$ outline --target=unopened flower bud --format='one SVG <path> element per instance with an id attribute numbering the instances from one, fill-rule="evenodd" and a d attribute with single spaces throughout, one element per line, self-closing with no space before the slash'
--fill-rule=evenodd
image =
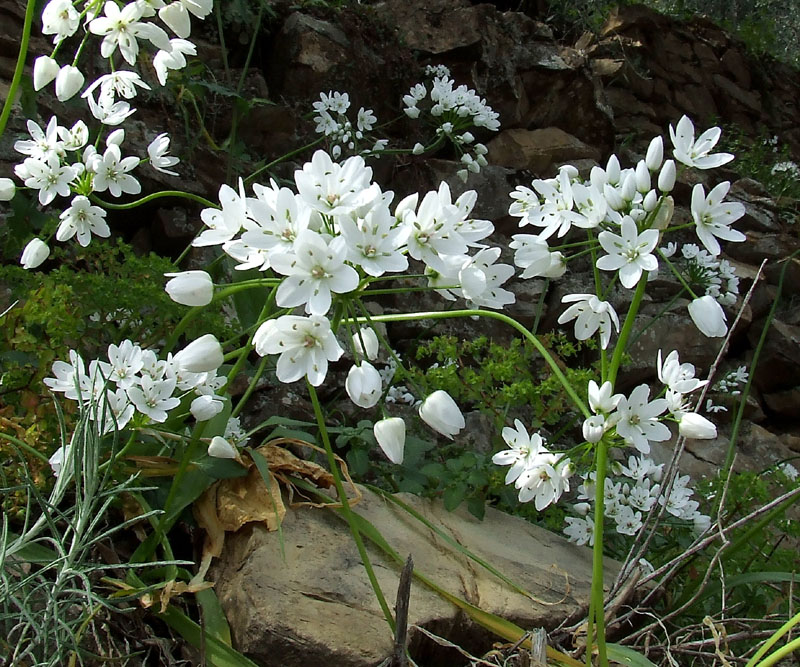
<path id="1" fill-rule="evenodd" d="M 573 506 L 574 511 L 580 516 L 585 517 L 589 512 L 591 508 L 590 504 L 585 502 L 581 502 L 583 503 L 578 503 Z"/>
<path id="2" fill-rule="evenodd" d="M 14 181 L 9 178 L 2 177 L 4 178 L 0 178 L 0 201 L 9 201 L 13 198 L 15 194 L 16 188 Z"/>
<path id="3" fill-rule="evenodd" d="M 671 192 L 674 187 L 676 178 L 676 166 L 674 160 L 670 159 L 664 163 L 659 174 L 658 181 L 658 189 L 665 193 Z"/>
<path id="4" fill-rule="evenodd" d="M 219 397 L 211 395 L 202 395 L 195 398 L 190 405 L 190 411 L 195 420 L 200 421 L 207 421 L 211 419 L 222 411 L 224 407 L 224 403 Z"/>
<path id="5" fill-rule="evenodd" d="M 619 182 L 621 171 L 619 162 L 616 155 L 612 154 L 609 159 L 606 166 L 606 173 L 609 185 L 615 185 Z"/>
<path id="6" fill-rule="evenodd" d="M 178 366 L 188 371 L 196 373 L 210 372 L 220 367 L 224 360 L 222 349 L 221 345 L 213 334 L 206 334 L 191 343 L 173 357 Z"/>
<path id="7" fill-rule="evenodd" d="M 636 190 L 641 194 L 645 194 L 650 190 L 651 186 L 650 172 L 647 167 L 646 163 L 644 161 L 640 161 L 637 165 L 635 171 Z"/>
<path id="8" fill-rule="evenodd" d="M 723 337 L 727 334 L 726 316 L 721 306 L 713 296 L 706 295 L 693 300 L 688 306 L 689 313 L 694 323 L 703 334 L 708 337 Z"/>
<path id="9" fill-rule="evenodd" d="M 50 250 L 47 244 L 46 244 L 38 238 L 34 238 L 28 243 L 23 251 L 20 262 L 23 268 L 27 270 L 36 268 L 44 262 L 50 254 Z"/>
<path id="10" fill-rule="evenodd" d="M 447 392 L 442 390 L 437 390 L 425 399 L 419 408 L 419 416 L 432 428 L 450 439 L 465 427 L 465 420 L 460 410 L 455 402 Z"/>
<path id="11" fill-rule="evenodd" d="M 62 102 L 69 100 L 82 88 L 84 81 L 84 76 L 77 68 L 71 65 L 66 65 L 59 70 L 56 79 L 55 86 L 57 99 Z"/>
<path id="12" fill-rule="evenodd" d="M 42 55 L 35 60 L 33 74 L 33 80 L 34 90 L 38 91 L 53 81 L 58 74 L 60 69 L 58 64 L 53 58 Z"/>
<path id="13" fill-rule="evenodd" d="M 379 343 L 376 332 L 371 327 L 362 327 L 358 333 L 353 338 L 354 346 L 357 354 L 370 360 L 376 359 L 379 351 Z"/>
<path id="14" fill-rule="evenodd" d="M 415 155 L 420 155 L 424 153 L 425 148 L 422 143 L 417 142 L 414 146 L 412 150 L 412 154 Z"/>
<path id="15" fill-rule="evenodd" d="M 679 434 L 690 439 L 713 439 L 717 437 L 717 430 L 715 425 L 708 419 L 696 413 L 690 412 L 684 414 L 681 418 L 679 424 Z"/>
<path id="16" fill-rule="evenodd" d="M 206 306 L 212 301 L 214 286 L 210 275 L 204 271 L 195 270 L 176 273 L 164 274 L 172 279 L 167 282 L 165 289 L 172 300 L 180 304 L 190 306 Z"/>
<path id="17" fill-rule="evenodd" d="M 663 160 L 663 141 L 661 136 L 656 136 L 649 144 L 646 155 L 645 160 L 647 167 L 651 172 L 655 172 L 661 167 Z"/>
<path id="18" fill-rule="evenodd" d="M 584 420 L 582 430 L 584 439 L 590 443 L 596 443 L 600 441 L 604 433 L 605 419 L 604 415 L 592 415 L 592 416 Z"/>
<path id="19" fill-rule="evenodd" d="M 655 190 L 650 190 L 645 196 L 642 205 L 645 211 L 650 212 L 654 210 L 658 202 L 658 195 Z"/>
<path id="20" fill-rule="evenodd" d="M 402 418 L 395 417 L 380 420 L 374 424 L 373 431 L 374 435 L 379 446 L 390 461 L 398 465 L 403 463 L 405 439 L 405 424 Z"/>
<path id="21" fill-rule="evenodd" d="M 634 173 L 628 173 L 622 185 L 620 194 L 623 200 L 627 202 L 632 201 L 636 193 L 636 178 Z"/>
<path id="22" fill-rule="evenodd" d="M 215 458 L 234 459 L 236 458 L 237 454 L 236 448 L 221 436 L 214 436 L 211 441 L 208 448 L 208 455 Z"/>
<path id="23" fill-rule="evenodd" d="M 382 390 L 382 381 L 379 373 L 368 361 L 362 361 L 360 364 L 352 366 L 347 376 L 345 383 L 345 387 L 348 395 L 355 405 L 366 409 L 374 407 L 380 398 Z"/>

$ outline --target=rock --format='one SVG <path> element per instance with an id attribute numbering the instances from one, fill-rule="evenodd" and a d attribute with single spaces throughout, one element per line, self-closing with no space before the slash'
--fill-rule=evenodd
<path id="1" fill-rule="evenodd" d="M 777 319 L 773 319 L 763 347 L 754 376 L 754 384 L 764 393 L 768 393 L 785 390 L 800 385 L 800 327 L 787 324 Z M 758 342 L 764 324 L 763 320 L 754 323 L 748 331 L 747 337 L 754 348 Z"/>
<path id="2" fill-rule="evenodd" d="M 762 106 L 760 97 L 757 92 L 749 91 L 745 91 L 729 79 L 719 74 L 714 74 L 713 80 L 718 89 L 721 91 L 736 103 L 745 107 L 749 110 L 756 114 L 760 114 Z"/>
<path id="3" fill-rule="evenodd" d="M 488 158 L 491 163 L 514 169 L 526 169 L 538 175 L 544 175 L 550 167 L 557 167 L 574 159 L 589 158 L 599 161 L 601 156 L 597 149 L 584 143 L 575 137 L 556 127 L 550 127 L 537 130 L 511 129 L 503 131 L 488 144 Z"/>
<path id="4" fill-rule="evenodd" d="M 745 206 L 745 215 L 734 224 L 735 228 L 743 232 L 753 231 L 768 232 L 779 232 L 781 228 L 773 202 L 769 197 L 753 193 L 755 182 L 750 179 L 741 179 L 732 185 L 726 200 L 742 202 Z"/>
<path id="5" fill-rule="evenodd" d="M 762 395 L 767 408 L 776 416 L 785 419 L 796 420 L 800 409 L 800 387 L 795 387 L 788 390 L 772 393 L 766 393 Z"/>
<path id="6" fill-rule="evenodd" d="M 726 72 L 732 76 L 738 85 L 745 89 L 751 88 L 752 78 L 749 67 L 741 53 L 737 48 L 731 47 L 725 51 L 720 60 Z"/>
<path id="7" fill-rule="evenodd" d="M 390 654 L 394 642 L 371 588 L 346 524 L 332 512 L 321 508 L 303 507 L 288 510 L 282 526 L 282 537 L 254 523 L 227 537 L 223 555 L 210 573 L 230 624 L 236 648 L 258 663 L 292 667 L 325 664 L 347 667 L 371 667 Z M 440 503 L 401 493 L 399 497 L 475 554 L 484 559 L 544 603 L 524 597 L 452 549 L 411 516 L 370 492 L 362 489 L 363 498 L 353 509 L 371 522 L 402 557 L 412 555 L 415 568 L 445 590 L 525 628 L 551 627 L 585 612 L 590 597 L 591 551 L 523 520 L 489 508 L 482 523 L 461 509 L 449 514 Z M 479 656 L 497 639 L 470 621 L 466 615 L 415 580 L 410 596 L 410 622 L 433 630 Z M 398 583 L 399 567 L 369 543 L 367 547 L 384 595 L 393 602 Z M 416 635 L 410 644 L 413 658 L 425 665 L 427 645 Z M 608 580 L 618 571 L 618 564 L 606 561 Z"/>

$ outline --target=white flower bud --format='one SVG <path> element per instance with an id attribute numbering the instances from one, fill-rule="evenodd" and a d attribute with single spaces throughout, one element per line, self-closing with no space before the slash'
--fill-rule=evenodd
<path id="1" fill-rule="evenodd" d="M 585 502 L 581 502 L 583 503 L 578 503 L 573 506 L 574 511 L 580 516 L 586 517 L 589 512 L 591 508 L 590 504 Z"/>
<path id="2" fill-rule="evenodd" d="M 635 173 L 629 172 L 623 181 L 620 194 L 623 200 L 627 202 L 632 201 L 636 193 L 636 178 Z"/>
<path id="3" fill-rule="evenodd" d="M 23 268 L 27 270 L 36 268 L 44 262 L 50 254 L 50 250 L 47 244 L 46 244 L 38 238 L 34 238 L 28 243 L 23 251 L 20 262 Z"/>
<path id="4" fill-rule="evenodd" d="M 706 295 L 692 301 L 688 307 L 689 313 L 695 324 L 702 333 L 708 337 L 721 337 L 725 336 L 727 332 L 726 317 L 721 305 L 710 295 Z"/>
<path id="5" fill-rule="evenodd" d="M 382 391 L 382 381 L 379 373 L 368 361 L 363 361 L 358 365 L 353 365 L 348 374 L 345 383 L 345 387 L 348 395 L 355 405 L 366 409 L 374 407 L 380 398 Z"/>
<path id="6" fill-rule="evenodd" d="M 645 211 L 650 212 L 654 210 L 658 202 L 658 195 L 655 190 L 650 190 L 645 196 L 642 205 Z"/>
<path id="7" fill-rule="evenodd" d="M 663 147 L 663 141 L 661 136 L 656 136 L 650 143 L 647 150 L 645 161 L 648 169 L 652 172 L 656 171 L 662 166 L 664 152 Z"/>
<path id="8" fill-rule="evenodd" d="M 601 440 L 605 430 L 605 417 L 602 415 L 594 415 L 584 420 L 582 429 L 584 439 L 590 443 L 596 443 Z"/>
<path id="9" fill-rule="evenodd" d="M 58 74 L 60 69 L 58 64 L 53 58 L 42 55 L 35 60 L 33 72 L 33 80 L 34 90 L 38 91 L 53 81 Z"/>
<path id="10" fill-rule="evenodd" d="M 665 193 L 671 192 L 674 187 L 676 178 L 676 166 L 674 160 L 670 159 L 664 163 L 659 174 L 658 181 L 658 189 Z"/>
<path id="11" fill-rule="evenodd" d="M 617 189 L 609 184 L 605 184 L 603 190 L 604 196 L 610 208 L 614 210 L 619 210 L 624 206 L 624 202 Z"/>
<path id="12" fill-rule="evenodd" d="M 113 145 L 121 146 L 124 140 L 125 136 L 125 130 L 122 128 L 118 128 L 110 133 L 107 137 L 105 141 L 107 147 Z"/>
<path id="13" fill-rule="evenodd" d="M 216 458 L 231 459 L 235 459 L 237 455 L 237 452 L 235 447 L 225 439 L 220 436 L 214 436 L 211 441 L 208 448 L 208 455 Z"/>
<path id="14" fill-rule="evenodd" d="M 612 154 L 609 159 L 606 166 L 606 173 L 609 185 L 615 185 L 619 182 L 621 171 L 619 162 L 616 155 Z"/>
<path id="15" fill-rule="evenodd" d="M 424 153 L 425 148 L 422 143 L 417 142 L 414 146 L 412 150 L 412 154 L 415 155 L 420 155 Z"/>
<path id="16" fill-rule="evenodd" d="M 9 178 L 2 177 L 4 178 L 0 178 L 0 201 L 10 201 L 14 197 L 16 188 L 14 181 Z"/>
<path id="17" fill-rule="evenodd" d="M 173 359 L 177 365 L 185 370 L 196 373 L 210 372 L 220 367 L 224 360 L 222 347 L 213 334 L 206 334 L 191 343 L 175 355 Z"/>
<path id="18" fill-rule="evenodd" d="M 404 456 L 405 434 L 405 424 L 402 418 L 396 417 L 383 419 L 375 423 L 373 430 L 374 435 L 379 446 L 390 461 L 398 465 L 402 463 Z"/>
<path id="19" fill-rule="evenodd" d="M 645 194 L 650 190 L 651 186 L 650 172 L 647 167 L 646 163 L 644 161 L 640 161 L 637 165 L 635 171 L 636 190 L 641 194 Z"/>
<path id="20" fill-rule="evenodd" d="M 211 419 L 223 410 L 224 404 L 220 397 L 209 395 L 202 395 L 195 398 L 190 405 L 190 412 L 197 421 L 206 421 Z"/>
<path id="21" fill-rule="evenodd" d="M 56 77 L 55 86 L 57 99 L 62 102 L 67 101 L 80 91 L 84 82 L 84 76 L 77 68 L 71 65 L 65 65 L 59 71 Z"/>
<path id="22" fill-rule="evenodd" d="M 180 304 L 190 306 L 206 306 L 212 301 L 214 286 L 210 275 L 204 271 L 184 271 L 186 272 L 164 274 L 172 279 L 167 282 L 165 289 L 172 300 Z"/>
<path id="23" fill-rule="evenodd" d="M 442 390 L 437 390 L 425 399 L 419 408 L 419 415 L 427 424 L 440 433 L 451 439 L 456 434 L 465 427 L 465 420 L 458 406 L 449 394 Z"/>
<path id="24" fill-rule="evenodd" d="M 679 434 L 687 438 L 694 439 L 713 439 L 717 437 L 717 430 L 715 425 L 710 420 L 694 412 L 684 413 L 679 422 Z"/>
<path id="25" fill-rule="evenodd" d="M 357 354 L 370 360 L 375 360 L 378 355 L 379 349 L 379 342 L 376 332 L 370 327 L 362 327 L 358 333 L 353 338 L 355 350 Z"/>
<path id="26" fill-rule="evenodd" d="M 553 279 L 559 278 L 565 274 L 567 266 L 564 256 L 560 251 L 555 251 L 550 254 L 550 263 L 547 269 L 542 272 L 540 276 Z"/>

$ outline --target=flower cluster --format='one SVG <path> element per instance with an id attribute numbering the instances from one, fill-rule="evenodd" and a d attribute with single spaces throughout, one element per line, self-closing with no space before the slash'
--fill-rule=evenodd
<path id="1" fill-rule="evenodd" d="M 665 507 L 666 511 L 675 518 L 691 522 L 695 532 L 701 533 L 709 526 L 710 518 L 699 511 L 699 503 L 692 499 L 693 490 L 688 487 L 689 476 L 678 476 L 674 482 L 667 498 L 661 485 L 664 464 L 656 465 L 650 458 L 630 456 L 626 465 L 614 463 L 614 469 L 617 473 L 617 479 L 606 477 L 604 483 L 604 517 L 613 521 L 616 532 L 622 535 L 633 536 L 642 528 L 644 516 L 658 504 Z M 577 502 L 572 508 L 578 516 L 567 517 L 564 532 L 570 540 L 580 545 L 594 545 L 594 525 L 588 516 L 595 500 L 595 473 L 582 474 L 583 483 L 577 489 Z"/>
<path id="2" fill-rule="evenodd" d="M 342 154 L 343 150 L 351 154 L 359 153 L 363 155 L 381 152 L 386 146 L 388 141 L 384 139 L 370 139 L 369 134 L 373 129 L 377 120 L 372 110 L 360 107 L 356 115 L 355 124 L 347 117 L 350 102 L 348 93 L 330 92 L 326 95 L 323 91 L 320 95 L 320 101 L 315 102 L 313 106 L 315 113 L 316 132 L 324 135 L 330 141 L 330 153 L 334 159 L 338 159 Z M 361 148 L 365 142 L 371 144 L 371 147 Z"/>
<path id="3" fill-rule="evenodd" d="M 128 339 L 108 347 L 107 360 L 93 359 L 87 366 L 77 351 L 70 351 L 69 362 L 57 361 L 53 364 L 54 377 L 47 378 L 43 381 L 52 391 L 63 393 L 66 398 L 79 401 L 85 406 L 95 404 L 99 408 L 89 411 L 93 419 L 103 420 L 103 432 L 124 428 L 137 412 L 143 416 L 144 423 L 166 421 L 169 412 L 180 404 L 183 397 L 194 395 L 189 410 L 196 421 L 206 421 L 221 412 L 226 398 L 215 394 L 225 383 L 225 378 L 216 374 L 223 361 L 222 348 L 213 335 L 207 333 L 174 355 L 170 354 L 163 360 L 159 359 L 155 351 L 141 347 Z"/>
<path id="4" fill-rule="evenodd" d="M 688 280 L 691 285 L 698 286 L 722 305 L 734 305 L 739 292 L 739 279 L 732 264 L 726 260 L 715 256 L 694 244 L 684 244 L 681 248 L 681 253 L 687 267 Z"/>
<path id="5" fill-rule="evenodd" d="M 457 174 L 465 183 L 470 172 L 479 173 L 481 168 L 487 165 L 486 155 L 488 151 L 485 145 L 475 142 L 475 137 L 468 130 L 472 127 L 496 131 L 500 128 L 499 115 L 490 106 L 471 89 L 462 84 L 456 87 L 448 69 L 442 65 L 433 67 L 428 66 L 425 73 L 434 77 L 429 91 L 424 83 L 418 83 L 411 87 L 408 94 L 403 97 L 404 112 L 409 118 L 416 119 L 421 118 L 426 109 L 436 127 L 436 144 L 446 141 L 452 142 L 464 166 Z M 413 151 L 418 155 L 426 149 L 418 143 Z"/>
<path id="6" fill-rule="evenodd" d="M 502 437 L 510 449 L 501 451 L 493 456 L 492 461 L 497 465 L 511 465 L 504 481 L 508 484 L 513 482 L 518 490 L 520 502 L 534 501 L 536 509 L 540 511 L 549 505 L 557 502 L 564 492 L 569 491 L 569 479 L 575 469 L 568 458 L 551 452 L 545 447 L 545 441 L 539 433 L 529 435 L 523 423 L 517 418 L 514 429 L 505 426 L 502 431 Z"/>
<path id="7" fill-rule="evenodd" d="M 674 159 L 664 159 L 664 146 L 660 136 L 652 140 L 644 157 L 632 168 L 622 169 L 617 157 L 612 155 L 604 168 L 595 165 L 587 179 L 582 179 L 574 166 L 564 165 L 553 179 L 534 179 L 529 187 L 519 185 L 511 195 L 510 215 L 518 218 L 520 227 L 532 226 L 539 229 L 537 234 L 514 234 L 511 246 L 515 251 L 514 263 L 523 270 L 523 277 L 561 277 L 570 258 L 551 245 L 575 228 L 587 230 L 597 241 L 588 243 L 596 256 L 595 267 L 601 271 L 611 272 L 624 288 L 633 289 L 644 276 L 656 273 L 659 267 L 657 247 L 672 218 L 674 203 L 670 195 L 677 176 L 676 160 L 689 167 L 707 169 L 727 163 L 733 156 L 724 153 L 710 154 L 719 139 L 719 128 L 711 128 L 695 140 L 692 122 L 684 116 L 675 129 L 670 128 Z M 745 213 L 742 203 L 723 201 L 731 185 L 725 181 L 706 194 L 701 184 L 694 187 L 692 198 L 692 214 L 697 235 L 711 256 L 715 258 L 721 253 L 718 240 L 743 241 L 745 235 L 731 228 L 731 224 Z M 576 338 L 585 339 L 599 332 L 603 349 L 609 345 L 612 326 L 618 330 L 617 316 L 611 305 L 592 295 L 570 295 L 564 301 L 572 304 L 559 321 L 563 323 L 575 319 Z M 729 264 L 718 261 L 715 272 L 720 278 L 717 291 L 710 290 L 700 298 L 696 296 L 688 312 L 705 335 L 720 336 L 727 331 L 724 314 L 716 298 L 727 303 L 735 285 L 735 277 Z M 728 279 L 729 289 L 721 290 L 721 279 Z"/>

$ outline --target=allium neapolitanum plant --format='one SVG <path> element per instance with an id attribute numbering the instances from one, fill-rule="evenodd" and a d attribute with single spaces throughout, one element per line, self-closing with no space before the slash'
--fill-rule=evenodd
<path id="1" fill-rule="evenodd" d="M 691 194 L 692 224 L 674 226 L 672 190 L 679 169 L 713 169 L 734 159 L 730 154 L 712 152 L 721 134 L 715 127 L 696 137 L 693 123 L 685 116 L 670 131 L 673 159 L 665 159 L 662 138 L 656 137 L 636 167 L 623 169 L 615 155 L 584 180 L 573 166 L 563 166 L 556 177 L 515 189 L 509 213 L 531 232 L 513 236 L 514 266 L 498 263 L 500 249 L 486 244 L 493 231 L 492 222 L 471 217 L 477 195 L 470 190 L 454 200 L 447 185 L 397 202 L 374 181 L 365 159 L 387 150 L 385 141 L 372 136 L 375 114 L 363 108 L 350 120 L 348 94 L 329 92 L 315 104 L 317 130 L 330 146 L 330 154 L 319 149 L 294 176 L 294 188 L 271 183 L 219 187 L 218 204 L 181 191 L 158 192 L 129 203 L 108 204 L 102 198 L 141 194 L 135 170 L 143 165 L 171 174 L 179 159 L 168 155 L 169 136 L 159 133 L 149 145 L 147 158 L 124 155 L 124 123 L 136 111 L 130 104 L 140 90 L 154 86 L 137 72 L 150 57 L 160 86 L 197 51 L 190 40 L 192 16 L 201 20 L 212 11 L 212 0 L 139 0 L 130 3 L 49 1 L 41 14 L 43 33 L 53 36 L 53 50 L 33 61 L 33 85 L 37 91 L 55 82 L 56 97 L 63 102 L 81 93 L 95 129 L 80 120 L 68 129 L 54 115 L 44 127 L 29 119 L 29 137 L 13 144 L 24 158 L 14 171 L 22 186 L 7 178 L 0 179 L 0 198 L 10 201 L 17 189 L 35 191 L 41 206 L 58 205 L 60 212 L 48 237 L 30 240 L 21 257 L 22 266 L 34 270 L 48 259 L 50 238 L 88 245 L 94 236 L 108 237 L 107 209 L 133 208 L 161 196 L 185 197 L 203 203 L 203 230 L 191 245 L 217 248 L 234 261 L 235 271 L 256 269 L 262 277 L 217 286 L 205 270 L 169 273 L 165 289 L 176 302 L 193 307 L 159 351 L 127 339 L 109 347 L 107 357 L 86 362 L 76 350 L 55 365 L 47 387 L 76 402 L 122 444 L 113 461 L 143 450 L 177 458 L 172 484 L 153 533 L 132 556 L 133 562 L 150 560 L 181 512 L 215 476 L 238 474 L 213 462 L 239 459 L 247 440 L 237 419 L 263 373 L 273 371 L 280 382 L 305 381 L 343 509 L 390 627 L 394 617 L 375 579 L 337 469 L 317 391 L 347 347 L 353 361 L 344 390 L 356 406 L 367 409 L 382 405 L 392 379 L 373 365 L 381 346 L 398 361 L 377 324 L 423 319 L 486 317 L 508 324 L 539 350 L 583 417 L 582 443 L 566 451 L 517 421 L 501 431 L 509 448 L 495 455 L 495 464 L 510 466 L 506 480 L 540 510 L 560 500 L 576 470 L 573 459 L 589 458 L 594 462 L 579 488 L 581 501 L 564 532 L 595 550 L 588 641 L 602 665 L 609 663 L 605 641 L 602 554 L 606 518 L 624 535 L 640 531 L 646 514 L 660 507 L 702 532 L 709 528 L 683 478 L 662 486 L 661 469 L 646 458 L 652 443 L 671 439 L 670 422 L 687 438 L 715 438 L 715 424 L 699 413 L 690 396 L 705 384 L 673 349 L 654 360 L 661 387 L 654 396 L 644 383 L 626 395 L 615 392 L 615 382 L 650 277 L 658 270 L 672 271 L 690 298 L 688 313 L 705 336 L 722 337 L 728 332 L 723 304 L 731 304 L 738 289 L 732 268 L 719 259 L 721 241 L 743 241 L 745 236 L 731 226 L 745 212 L 741 203 L 724 201 L 730 183 L 719 183 L 708 192 L 698 183 Z M 600 382 L 589 382 L 587 406 L 534 333 L 501 312 L 516 297 L 502 286 L 520 269 L 522 279 L 561 277 L 574 259 L 589 256 L 593 262 L 594 292 L 567 295 L 559 323 L 573 322 L 576 339 L 598 339 Z M 486 164 L 485 150 L 469 129 L 498 130 L 497 114 L 471 90 L 454 84 L 445 68 L 428 68 L 433 83 L 415 85 L 403 99 L 407 117 L 428 119 L 435 130 L 430 143 L 407 150 L 419 155 L 449 140 L 461 156 L 463 180 Z M 185 325 L 204 307 L 216 306 L 233 294 L 259 306 L 256 318 L 242 320 L 245 336 L 222 344 L 210 333 L 175 349 Z M 419 278 L 418 290 L 436 290 L 446 301 L 462 301 L 464 308 L 372 316 L 363 303 L 382 295 L 410 291 L 396 279 Z M 440 389 L 418 403 L 419 417 L 436 431 L 451 439 L 465 427 L 464 416 L 450 395 Z M 374 437 L 390 462 L 403 462 L 406 425 L 401 417 L 386 417 L 374 423 Z M 694 273 L 669 258 L 676 249 L 666 241 L 675 231 L 692 227 L 702 245 L 682 254 L 704 269 Z M 0 123 L 3 132 L 23 71 L 36 2 L 28 1 L 19 61 Z M 97 40 L 110 71 L 87 84 L 79 65 Z M 608 479 L 610 449 L 633 447 L 641 456 L 627 458 L 625 487 Z M 234 406 L 227 389 L 254 353 L 261 358 L 242 397 Z M 622 323 L 607 297 L 617 287 L 632 291 L 631 305 Z M 71 453 L 62 447 L 50 461 L 56 475 Z M 585 241 L 559 243 L 573 227 L 585 231 Z M 795 645 L 795 640 L 758 664 L 767 665 Z M 208 473 L 197 485 L 196 468 Z"/>

